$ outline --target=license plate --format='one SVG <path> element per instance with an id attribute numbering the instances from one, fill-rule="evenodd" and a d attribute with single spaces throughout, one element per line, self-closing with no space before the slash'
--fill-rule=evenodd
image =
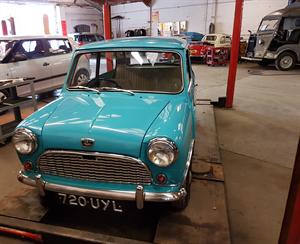
<path id="1" fill-rule="evenodd" d="M 121 205 L 117 201 L 104 199 L 100 199 L 91 197 L 80 196 L 72 195 L 73 194 L 58 193 L 58 196 L 59 202 L 65 205 L 70 205 L 77 206 L 85 208 L 91 208 L 96 210 L 109 211 L 117 212 L 122 213 L 123 209 Z"/>

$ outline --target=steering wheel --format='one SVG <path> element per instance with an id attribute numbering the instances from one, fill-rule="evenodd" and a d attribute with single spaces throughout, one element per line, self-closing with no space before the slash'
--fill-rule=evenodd
<path id="1" fill-rule="evenodd" d="M 99 78 L 99 84 L 100 82 L 99 86 L 100 88 L 103 87 L 107 86 L 107 85 L 103 85 L 103 83 L 108 82 L 106 83 L 110 83 L 114 86 L 110 86 L 108 85 L 108 87 L 118 88 L 122 88 L 115 80 L 108 78 Z"/>

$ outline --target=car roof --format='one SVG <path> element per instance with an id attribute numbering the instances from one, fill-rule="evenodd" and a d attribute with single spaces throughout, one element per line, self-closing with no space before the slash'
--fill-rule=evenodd
<path id="1" fill-rule="evenodd" d="M 283 17 L 299 17 L 300 15 L 300 2 L 296 2 L 292 4 L 283 9 L 278 10 L 271 13 L 263 18 L 264 19 L 270 19 L 282 16 Z"/>
<path id="2" fill-rule="evenodd" d="M 53 38 L 66 39 L 69 37 L 58 35 L 47 35 L 31 36 L 17 36 L 11 35 L 13 36 L 2 36 L 1 35 L 0 40 L 21 40 L 38 39 L 44 39 L 48 38 L 46 39 Z"/>
<path id="3" fill-rule="evenodd" d="M 109 40 L 98 42 L 96 42 L 81 46 L 79 50 L 103 49 L 102 48 L 108 49 L 125 48 L 142 48 L 165 49 L 183 49 L 187 48 L 187 43 L 186 41 L 179 38 L 173 38 L 151 37 L 130 37 L 128 38 L 120 38 Z"/>
<path id="4" fill-rule="evenodd" d="M 230 36 L 230 35 L 222 33 L 215 33 L 211 34 L 207 34 L 206 36 Z"/>

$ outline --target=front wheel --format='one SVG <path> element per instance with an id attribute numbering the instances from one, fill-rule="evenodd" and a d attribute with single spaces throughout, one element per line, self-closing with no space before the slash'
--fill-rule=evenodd
<path id="1" fill-rule="evenodd" d="M 280 54 L 277 58 L 275 62 L 276 68 L 279 70 L 283 71 L 287 71 L 293 69 L 295 67 L 297 59 L 295 55 L 293 53 L 287 52 L 283 52 L 285 53 Z"/>
<path id="2" fill-rule="evenodd" d="M 177 201 L 171 203 L 174 210 L 180 211 L 185 209 L 188 205 L 190 199 L 190 195 L 191 189 L 190 191 L 191 186 L 192 176 L 191 167 L 190 167 L 187 173 L 187 176 L 183 185 L 183 186 L 185 189 L 187 194 L 186 195 L 186 196 Z"/>
<path id="3" fill-rule="evenodd" d="M 79 69 L 76 73 L 74 79 L 73 85 L 77 86 L 78 85 L 84 85 L 89 81 L 90 75 L 88 71 L 88 70 L 81 68 L 83 69 Z"/>

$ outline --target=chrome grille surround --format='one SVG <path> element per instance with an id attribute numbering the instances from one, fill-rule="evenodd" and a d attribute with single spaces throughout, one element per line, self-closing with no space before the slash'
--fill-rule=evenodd
<path id="1" fill-rule="evenodd" d="M 39 157 L 38 164 L 38 168 L 42 174 L 52 175 L 57 176 L 74 179 L 98 182 L 124 183 L 149 185 L 152 181 L 151 173 L 147 166 L 142 161 L 132 157 L 122 155 L 93 152 L 70 151 L 56 150 L 50 150 L 45 152 Z"/>

